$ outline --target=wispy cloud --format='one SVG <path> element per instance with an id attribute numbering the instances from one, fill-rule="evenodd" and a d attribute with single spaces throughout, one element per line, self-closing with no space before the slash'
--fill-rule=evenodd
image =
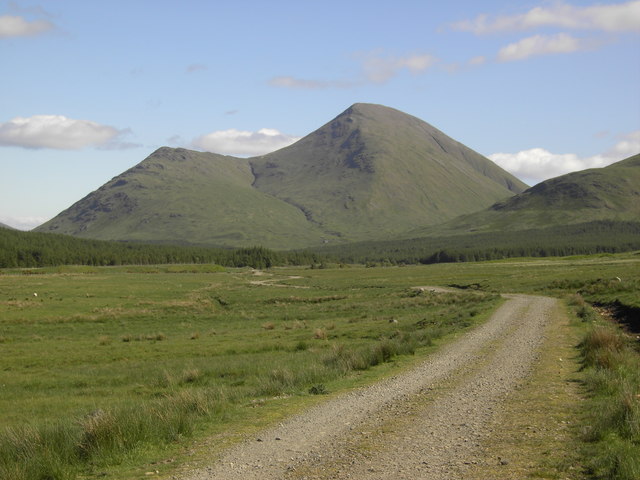
<path id="1" fill-rule="evenodd" d="M 5 123 L 0 123 L 0 146 L 14 146 L 32 149 L 48 148 L 66 150 L 76 150 L 91 146 L 102 148 L 114 149 L 131 148 L 138 145 L 122 141 L 122 137 L 132 133 L 129 129 L 117 129 L 111 126 L 103 125 L 92 121 L 71 119 L 61 115 L 36 115 L 31 117 L 17 117 Z"/>
<path id="2" fill-rule="evenodd" d="M 482 65 L 486 63 L 487 59 L 485 56 L 475 56 L 468 61 L 468 64 L 472 66 L 477 66 Z"/>
<path id="3" fill-rule="evenodd" d="M 438 59 L 432 55 L 424 53 L 419 53 L 402 56 L 385 55 L 379 51 L 356 54 L 354 56 L 358 64 L 359 73 L 354 78 L 342 80 L 325 80 L 297 78 L 292 76 L 278 76 L 269 80 L 269 85 L 282 88 L 316 90 L 332 88 L 351 88 L 368 84 L 385 84 L 403 71 L 407 71 L 414 75 L 423 73 L 437 63 Z"/>
<path id="4" fill-rule="evenodd" d="M 603 153 L 589 157 L 581 157 L 573 153 L 563 154 L 556 154 L 542 148 L 535 148 L 514 153 L 497 153 L 487 156 L 495 163 L 516 176 L 530 183 L 537 183 L 543 180 L 572 172 L 590 168 L 603 167 L 633 155 L 640 153 L 640 129 L 624 136 L 609 150 Z"/>
<path id="5" fill-rule="evenodd" d="M 502 62 L 521 60 L 534 56 L 565 53 L 571 53 L 589 48 L 593 43 L 582 40 L 565 33 L 560 33 L 553 35 L 537 35 L 525 38 L 517 42 L 508 45 L 500 49 L 498 53 L 498 60 Z"/>
<path id="6" fill-rule="evenodd" d="M 522 31 L 545 27 L 553 27 L 565 29 L 575 29 L 594 30 L 610 32 L 619 32 L 640 31 L 640 1 L 636 0 L 621 3 L 606 5 L 597 5 L 585 7 L 575 6 L 559 1 L 544 7 L 536 7 L 522 14 L 510 15 L 496 15 L 482 14 L 471 20 L 464 20 L 450 25 L 455 30 L 472 32 L 476 34 L 485 34 L 509 31 Z"/>
<path id="7" fill-rule="evenodd" d="M 193 73 L 203 71 L 205 71 L 209 68 L 205 65 L 201 64 L 191 64 L 186 68 L 186 72 L 189 73 Z"/>
<path id="8" fill-rule="evenodd" d="M 24 17 L 15 15 L 2 15 L 0 18 L 0 38 L 34 36 L 51 30 L 55 28 L 54 24 L 46 20 L 41 20 L 27 21 Z"/>
<path id="9" fill-rule="evenodd" d="M 420 53 L 403 56 L 387 56 L 381 55 L 378 51 L 364 55 L 362 58 L 362 69 L 365 77 L 368 82 L 380 84 L 388 82 L 392 78 L 396 76 L 402 71 L 407 71 L 414 75 L 422 73 L 431 67 L 437 62 L 437 58 L 429 54 Z"/>
<path id="10" fill-rule="evenodd" d="M 232 129 L 219 131 L 215 131 L 197 138 L 192 142 L 192 147 L 215 153 L 242 156 L 254 156 L 266 154 L 287 146 L 301 138 L 285 134 L 277 130 L 273 129 L 264 128 L 255 132 Z"/>
<path id="11" fill-rule="evenodd" d="M 278 76 L 270 79 L 268 83 L 272 86 L 281 88 L 300 89 L 307 89 L 311 90 L 324 89 L 331 87 L 338 87 L 337 82 L 331 82 L 298 78 L 291 76 Z"/>

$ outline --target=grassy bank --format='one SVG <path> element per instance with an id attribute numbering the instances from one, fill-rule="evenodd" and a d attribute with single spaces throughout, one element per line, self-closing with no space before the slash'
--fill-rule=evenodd
<path id="1" fill-rule="evenodd" d="M 580 345 L 584 369 L 584 380 L 588 393 L 588 399 L 585 406 L 586 418 L 583 435 L 586 446 L 587 470 L 595 478 L 603 479 L 634 480 L 640 478 L 640 358 L 638 338 L 626 334 L 617 326 L 598 319 L 590 329 Z"/>

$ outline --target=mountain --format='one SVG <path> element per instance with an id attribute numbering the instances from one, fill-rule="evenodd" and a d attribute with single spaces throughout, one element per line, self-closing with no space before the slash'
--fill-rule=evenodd
<path id="1" fill-rule="evenodd" d="M 461 214 L 473 212 L 498 200 L 523 191 L 526 185 L 484 157 L 447 136 L 424 121 L 391 108 L 368 104 L 355 104 L 329 123 L 292 145 L 267 155 L 250 160 L 255 178 L 254 187 L 301 209 L 310 221 L 319 227 L 328 235 L 333 234 L 351 239 L 389 238 L 418 225 L 436 225 Z"/>
<path id="2" fill-rule="evenodd" d="M 11 229 L 13 230 L 14 228 L 8 225 L 1 223 L 0 224 L 0 228 Z"/>
<path id="3" fill-rule="evenodd" d="M 355 104 L 330 122 L 292 145 L 267 155 L 247 159 L 164 147 L 36 229 L 42 232 L 55 232 L 89 238 L 235 246 L 261 245 L 273 248 L 299 248 L 337 242 L 393 238 L 420 225 L 433 225 L 485 207 L 523 191 L 527 186 L 487 159 L 419 119 L 388 107 L 368 104 Z"/>
<path id="4" fill-rule="evenodd" d="M 113 179 L 51 220 L 38 227 L 34 231 L 62 233 L 85 238 L 228 246 L 273 245 L 281 242 L 287 245 L 319 244 L 320 233 L 311 228 L 301 210 L 252 188 L 253 177 L 248 160 L 208 153 L 162 147 L 139 164 Z"/>
<path id="5" fill-rule="evenodd" d="M 626 159 L 602 168 L 597 168 L 571 173 L 544 181 L 519 194 L 499 202 L 484 210 L 470 215 L 465 215 L 435 227 L 416 229 L 409 234 L 414 237 L 464 233 L 535 229 L 566 225 L 572 225 L 603 220 L 637 222 L 640 217 L 640 153 Z"/>

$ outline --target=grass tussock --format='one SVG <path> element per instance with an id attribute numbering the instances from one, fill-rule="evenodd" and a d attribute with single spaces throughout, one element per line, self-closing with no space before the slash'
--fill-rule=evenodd
<path id="1" fill-rule="evenodd" d="M 587 420 L 583 435 L 587 446 L 587 456 L 590 460 L 588 467 L 593 477 L 601 479 L 636 480 L 640 477 L 640 356 L 628 337 L 619 329 L 612 325 L 596 325 L 588 332 L 580 346 L 585 374 L 585 383 L 589 393 L 587 405 Z"/>
<path id="2" fill-rule="evenodd" d="M 191 434 L 198 418 L 212 414 L 215 404 L 207 394 L 188 391 L 182 391 L 170 397 L 146 404 L 141 408 L 123 408 L 116 410 L 97 410 L 76 421 L 63 422 L 7 429 L 0 434 L 0 477 L 4 480 L 71 480 L 90 468 L 115 462 L 142 445 L 147 444 L 162 444 L 175 441 Z"/>

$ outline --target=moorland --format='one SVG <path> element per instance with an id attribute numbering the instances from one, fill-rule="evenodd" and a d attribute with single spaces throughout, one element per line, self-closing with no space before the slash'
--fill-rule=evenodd
<path id="1" fill-rule="evenodd" d="M 575 406 L 575 443 L 582 453 L 583 471 L 603 475 L 637 472 L 639 410 L 636 397 L 639 379 L 637 341 L 598 319 L 591 305 L 625 306 L 637 315 L 640 304 L 640 255 L 626 254 L 393 267 L 329 266 L 325 268 L 279 267 L 263 270 L 195 265 L 95 267 L 77 266 L 1 270 L 0 278 L 0 326 L 2 435 L 0 439 L 0 467 L 4 479 L 83 478 L 106 475 L 110 478 L 136 478 L 150 471 L 167 476 L 202 453 L 204 438 L 209 456 L 250 433 L 333 395 L 405 369 L 460 332 L 480 324 L 502 302 L 498 293 L 521 292 L 563 298 L 575 318 L 571 326 L 592 339 L 572 375 L 582 383 L 583 400 Z M 455 292 L 432 295 L 413 288 L 422 285 L 451 286 Z M 613 339 L 591 338 L 605 332 Z"/>

